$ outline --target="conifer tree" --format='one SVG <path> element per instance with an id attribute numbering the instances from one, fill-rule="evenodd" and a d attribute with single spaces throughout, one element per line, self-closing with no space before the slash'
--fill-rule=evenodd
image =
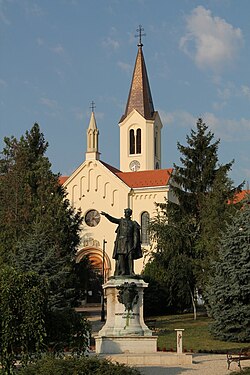
<path id="1" fill-rule="evenodd" d="M 250 196 L 248 196 L 241 210 L 238 210 L 222 236 L 218 259 L 215 263 L 213 277 L 211 277 L 209 287 L 207 288 L 208 308 L 210 314 L 214 319 L 214 323 L 212 327 L 212 331 L 215 336 L 223 340 L 245 342 L 250 342 Z"/>
<path id="2" fill-rule="evenodd" d="M 186 265 L 186 271 L 183 276 L 185 280 L 185 290 L 189 290 L 190 297 L 195 311 L 195 294 L 197 289 L 203 286 L 210 269 L 211 259 L 217 256 L 217 244 L 220 231 L 224 226 L 229 216 L 230 206 L 228 201 L 235 191 L 231 181 L 228 177 L 228 173 L 232 166 L 233 162 L 223 165 L 218 165 L 218 152 L 219 140 L 214 141 L 214 134 L 209 131 L 207 125 L 199 118 L 195 130 L 191 129 L 191 136 L 187 135 L 187 146 L 182 145 L 178 142 L 177 147 L 181 154 L 180 160 L 182 165 L 178 166 L 174 163 L 174 172 L 171 178 L 171 188 L 174 199 L 163 204 L 158 204 L 159 214 L 151 223 L 151 232 L 157 244 L 156 252 L 153 257 L 153 261 L 158 263 L 161 269 L 163 265 L 162 259 L 166 259 L 164 268 L 169 282 L 177 281 L 176 289 L 183 291 L 183 279 L 179 285 L 176 276 L 179 267 L 172 267 L 172 263 L 177 263 L 179 257 Z M 182 262 L 181 269 L 185 269 Z M 145 271 L 147 272 L 147 265 Z"/>
<path id="3" fill-rule="evenodd" d="M 192 245 L 199 239 L 202 229 L 202 222 L 207 213 L 207 201 L 215 194 L 221 190 L 225 193 L 217 200 L 221 200 L 222 204 L 226 204 L 228 200 L 234 193 L 232 183 L 228 177 L 228 173 L 232 167 L 233 161 L 224 165 L 219 165 L 218 160 L 218 152 L 219 140 L 213 142 L 214 134 L 209 131 L 207 125 L 200 119 L 198 119 L 195 130 L 191 129 L 191 135 L 186 137 L 187 141 L 187 146 L 183 146 L 178 142 L 177 147 L 182 155 L 180 159 L 182 166 L 178 166 L 174 163 L 174 172 L 171 187 L 179 203 L 168 202 L 169 220 L 177 223 L 176 219 L 183 218 L 189 229 L 190 237 L 191 250 L 195 258 L 203 257 L 202 252 L 195 252 L 196 246 Z"/>
<path id="4" fill-rule="evenodd" d="M 75 290 L 72 280 L 72 274 L 74 267 L 76 250 L 80 240 L 79 236 L 82 220 L 80 212 L 75 212 L 66 198 L 66 194 L 63 188 L 59 183 L 59 176 L 51 171 L 51 164 L 45 155 L 48 145 L 41 132 L 38 124 L 34 124 L 31 130 L 18 140 L 13 137 L 5 139 L 5 145 L 0 162 L 0 196 L 1 200 L 0 211 L 0 249 L 2 262 L 14 265 L 24 271 L 35 271 L 47 278 L 50 286 L 50 299 L 51 307 L 56 309 L 71 305 L 75 298 L 74 294 Z"/>

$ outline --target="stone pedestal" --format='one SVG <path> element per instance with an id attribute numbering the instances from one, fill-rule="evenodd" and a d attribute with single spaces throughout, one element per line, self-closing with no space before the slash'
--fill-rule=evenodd
<path id="1" fill-rule="evenodd" d="M 175 330 L 177 334 L 177 354 L 182 354 L 183 350 L 182 352 L 182 334 L 184 330 L 185 329 L 175 329 Z"/>
<path id="2" fill-rule="evenodd" d="M 143 317 L 143 290 L 149 285 L 140 278 L 132 277 L 114 277 L 109 280 L 103 287 L 106 293 L 107 301 L 107 318 L 106 323 L 95 338 L 96 342 L 96 353 L 105 354 L 132 353 L 152 353 L 157 351 L 157 337 L 152 336 L 152 331 L 145 325 Z"/>

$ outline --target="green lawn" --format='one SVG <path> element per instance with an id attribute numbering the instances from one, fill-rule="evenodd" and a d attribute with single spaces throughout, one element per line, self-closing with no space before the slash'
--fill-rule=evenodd
<path id="1" fill-rule="evenodd" d="M 250 375 L 250 368 L 245 368 L 247 369 L 243 369 L 240 373 L 242 375 Z M 239 371 L 237 372 L 230 373 L 230 375 L 239 375 Z"/>
<path id="2" fill-rule="evenodd" d="M 185 351 L 192 352 L 221 352 L 226 353 L 227 351 L 236 353 L 240 351 L 241 348 L 250 348 L 250 343 L 234 343 L 217 340 L 209 333 L 209 326 L 213 320 L 204 315 L 198 313 L 197 320 L 194 320 L 192 314 L 183 314 L 181 315 L 175 315 L 152 318 L 152 319 L 156 319 L 155 329 L 155 333 L 158 337 L 158 346 L 160 350 L 165 350 L 169 351 L 171 350 L 176 351 L 176 333 L 174 330 L 177 328 L 186 330 L 183 333 L 183 347 Z"/>

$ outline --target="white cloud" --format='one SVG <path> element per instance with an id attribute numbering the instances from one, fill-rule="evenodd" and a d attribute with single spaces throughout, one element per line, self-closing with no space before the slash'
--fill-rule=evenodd
<path id="1" fill-rule="evenodd" d="M 77 121 L 83 122 L 85 115 L 84 117 L 83 111 L 79 108 L 72 108 L 71 110 L 74 116 Z"/>
<path id="2" fill-rule="evenodd" d="M 102 120 L 104 117 L 104 113 L 102 112 L 95 112 L 95 116 L 96 120 Z M 97 125 L 98 127 L 98 124 Z"/>
<path id="3" fill-rule="evenodd" d="M 174 113 L 166 112 L 163 110 L 159 110 L 159 112 L 161 119 L 163 123 L 164 124 L 169 125 L 173 124 L 175 120 L 175 116 Z"/>
<path id="4" fill-rule="evenodd" d="M 56 100 L 50 99 L 45 97 L 41 97 L 43 98 L 40 98 L 40 103 L 46 106 L 51 109 L 56 109 L 58 108 L 58 104 Z"/>
<path id="5" fill-rule="evenodd" d="M 217 91 L 218 96 L 220 99 L 227 100 L 231 97 L 233 93 L 232 92 L 232 88 L 230 87 L 226 87 L 222 89 L 218 88 Z"/>
<path id="6" fill-rule="evenodd" d="M 186 111 L 180 110 L 172 112 L 166 112 L 163 110 L 159 110 L 160 116 L 163 123 L 167 125 L 171 125 L 172 126 L 174 124 L 181 127 L 193 127 L 197 121 L 197 117 Z"/>
<path id="7" fill-rule="evenodd" d="M 9 19 L 6 14 L 7 13 L 6 8 L 6 4 L 8 1 L 7 2 L 4 0 L 0 0 L 0 23 L 7 24 L 5 25 L 10 25 L 11 23 Z"/>
<path id="8" fill-rule="evenodd" d="M 214 110 L 218 111 L 219 110 L 220 110 L 226 106 L 227 106 L 229 101 L 232 97 L 237 96 L 237 90 L 235 86 L 230 82 L 229 82 L 224 86 L 226 87 L 218 87 L 217 89 L 217 93 L 218 101 L 214 102 L 213 105 Z"/>
<path id="9" fill-rule="evenodd" d="M 237 119 L 225 119 L 217 117 L 212 113 L 207 112 L 203 115 L 203 119 L 206 124 L 216 133 L 216 137 L 218 137 L 228 141 L 236 141 L 243 140 L 245 141 L 250 139 L 250 119 L 243 118 Z"/>
<path id="10" fill-rule="evenodd" d="M 102 42 L 102 46 L 105 48 L 109 48 L 110 50 L 110 48 L 114 50 L 118 49 L 120 46 L 119 42 L 116 40 L 110 37 L 105 38 Z"/>
<path id="11" fill-rule="evenodd" d="M 227 104 L 227 102 L 225 101 L 221 101 L 223 102 L 214 102 L 212 105 L 214 110 L 218 111 L 224 108 Z"/>
<path id="12" fill-rule="evenodd" d="M 81 109 L 83 108 L 76 107 L 72 107 L 71 110 L 72 113 L 76 120 L 82 122 L 88 127 L 88 126 L 90 119 L 91 113 L 91 109 L 85 111 L 85 112 Z M 104 117 L 104 113 L 102 112 L 96 112 L 95 110 L 95 117 L 97 121 L 103 119 Z M 97 126 L 98 128 L 98 124 L 97 122 Z"/>
<path id="13" fill-rule="evenodd" d="M 217 96 L 220 101 L 213 104 L 214 109 L 217 110 L 222 108 L 230 103 L 230 99 L 232 101 L 233 98 L 245 98 L 250 99 L 250 88 L 248 85 L 244 85 L 238 86 L 235 84 L 231 82 L 227 82 L 224 87 L 218 87 L 217 90 Z"/>
<path id="14" fill-rule="evenodd" d="M 71 5 L 75 6 L 79 4 L 78 0 L 66 0 L 67 3 Z"/>
<path id="15" fill-rule="evenodd" d="M 65 53 L 65 51 L 62 45 L 60 44 L 59 44 L 56 46 L 51 48 L 51 51 L 57 54 L 61 55 Z"/>
<path id="16" fill-rule="evenodd" d="M 36 40 L 37 45 L 40 46 L 44 45 L 44 40 L 42 38 L 38 37 Z"/>
<path id="17" fill-rule="evenodd" d="M 242 95 L 248 98 L 249 100 L 250 98 L 250 87 L 246 85 L 242 85 L 241 87 L 241 91 Z"/>
<path id="18" fill-rule="evenodd" d="M 123 71 L 124 71 L 129 74 L 131 73 L 132 69 L 132 65 L 129 64 L 124 62 L 119 61 L 117 64 L 119 68 Z"/>
<path id="19" fill-rule="evenodd" d="M 65 78 L 65 74 L 64 71 L 63 71 L 59 69 L 55 69 L 55 72 L 60 79 L 64 79 Z"/>
<path id="20" fill-rule="evenodd" d="M 216 70 L 233 61 L 237 57 L 237 53 L 243 42 L 243 36 L 240 28 L 235 28 L 220 17 L 213 16 L 210 10 L 206 9 L 202 6 L 197 6 L 186 19 L 186 33 L 180 40 L 180 49 L 184 51 L 189 57 L 193 59 L 199 68 L 208 68 L 216 71 Z"/>
<path id="21" fill-rule="evenodd" d="M 245 176 L 246 181 L 247 179 L 246 183 L 246 187 L 249 191 L 249 186 L 250 174 L 250 170 L 249 168 L 245 168 L 241 167 L 240 170 L 242 175 Z"/>
<path id="22" fill-rule="evenodd" d="M 243 117 L 239 119 L 229 119 L 217 117 L 214 113 L 208 112 L 195 116 L 191 113 L 183 110 L 179 110 L 172 112 L 166 112 L 159 110 L 162 122 L 167 125 L 170 126 L 188 128 L 194 128 L 197 121 L 198 117 L 201 117 L 211 131 L 215 133 L 215 139 L 220 138 L 225 141 L 229 141 L 250 140 L 250 119 L 245 118 Z"/>
<path id="23" fill-rule="evenodd" d="M 7 87 L 7 82 L 4 80 L 0 78 L 0 87 L 4 87 L 3 88 Z"/>
<path id="24" fill-rule="evenodd" d="M 24 1 L 25 10 L 27 15 L 36 16 L 40 16 L 44 15 L 44 13 L 42 9 L 38 4 L 33 1 L 29 2 L 30 1 L 26 1 L 25 3 Z"/>

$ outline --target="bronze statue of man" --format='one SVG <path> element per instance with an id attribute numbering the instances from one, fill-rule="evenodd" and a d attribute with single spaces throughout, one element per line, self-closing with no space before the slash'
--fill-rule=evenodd
<path id="1" fill-rule="evenodd" d="M 124 210 L 124 218 L 115 218 L 104 212 L 100 212 L 112 223 L 118 224 L 116 231 L 116 238 L 114 246 L 113 257 L 116 261 L 116 263 L 114 275 L 116 276 L 125 275 L 130 276 L 134 275 L 134 259 L 138 259 L 142 257 L 141 243 L 140 238 L 140 228 L 139 224 L 135 221 L 131 220 L 132 211 L 129 207 Z"/>

